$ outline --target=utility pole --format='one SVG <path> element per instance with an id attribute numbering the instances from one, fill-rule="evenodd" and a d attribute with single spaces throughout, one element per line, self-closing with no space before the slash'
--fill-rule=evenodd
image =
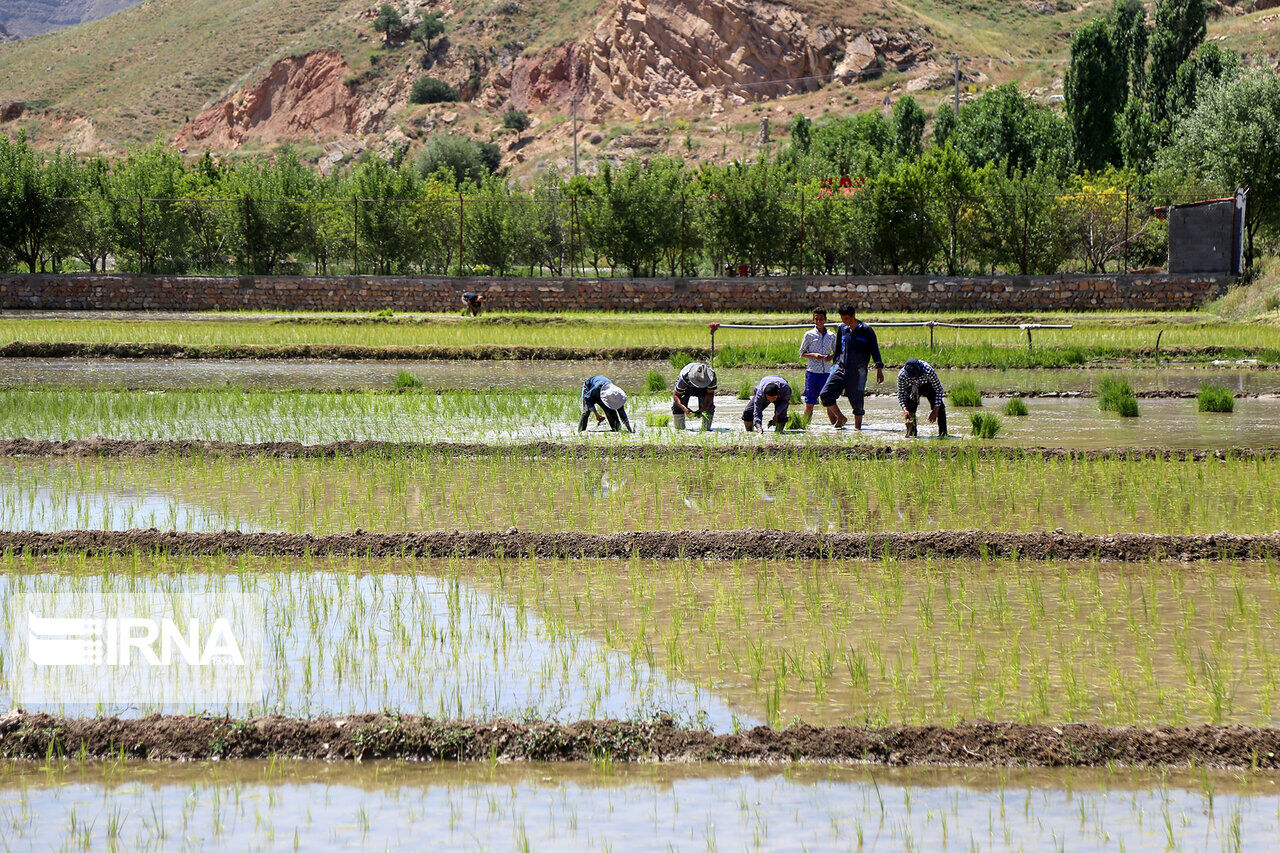
<path id="1" fill-rule="evenodd" d="M 958 55 L 953 55 L 953 73 L 954 93 L 953 112 L 958 118 L 960 93 L 960 80 L 959 59 Z"/>
<path id="2" fill-rule="evenodd" d="M 578 104 L 578 98 L 575 91 L 572 101 L 573 146 L 574 170 L 574 176 L 577 177 L 579 173 L 578 158 L 578 114 L 577 110 Z"/>

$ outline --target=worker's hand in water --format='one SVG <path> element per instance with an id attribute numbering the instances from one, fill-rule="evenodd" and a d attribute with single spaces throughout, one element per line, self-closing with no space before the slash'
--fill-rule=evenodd
<path id="1" fill-rule="evenodd" d="M 939 411 L 938 407 L 934 407 L 931 411 L 930 415 L 928 419 L 929 423 L 935 423 L 937 419 Z"/>

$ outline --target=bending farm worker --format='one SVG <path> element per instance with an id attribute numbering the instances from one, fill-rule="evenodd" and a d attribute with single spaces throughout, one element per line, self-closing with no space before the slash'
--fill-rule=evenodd
<path id="1" fill-rule="evenodd" d="M 482 313 L 485 297 L 480 293 L 473 291 L 466 291 L 462 296 L 465 307 L 463 312 L 464 316 L 477 316 Z"/>
<path id="2" fill-rule="evenodd" d="M 806 420 L 811 418 L 814 406 L 819 402 L 821 392 L 828 378 L 832 368 L 832 357 L 836 344 L 836 334 L 826 327 L 826 310 L 817 307 L 812 314 L 814 328 L 805 332 L 800 345 L 799 355 L 806 360 L 805 382 L 803 391 L 804 413 Z M 838 425 L 840 420 L 838 408 L 832 407 L 827 410 L 832 425 Z"/>
<path id="3" fill-rule="evenodd" d="M 585 431 L 590 417 L 594 412 L 597 423 L 607 418 L 611 431 L 618 432 L 621 425 L 625 425 L 628 432 L 634 432 L 625 411 L 626 393 L 607 377 L 600 375 L 589 377 L 584 383 L 582 393 L 582 411 L 578 427 L 580 432 Z M 603 411 L 603 415 L 596 411 L 597 407 Z"/>
<path id="4" fill-rule="evenodd" d="M 820 394 L 820 399 L 837 428 L 842 428 L 848 421 L 839 410 L 838 401 L 841 395 L 847 395 L 852 407 L 855 429 L 860 430 L 865 412 L 864 403 L 869 366 L 873 360 L 876 367 L 878 383 L 884 383 L 883 364 L 875 332 L 869 325 L 857 320 L 855 306 L 847 304 L 839 308 L 842 325 L 837 331 L 832 358 L 832 370 Z"/>
<path id="5" fill-rule="evenodd" d="M 931 424 L 936 421 L 940 438 L 947 435 L 944 389 L 934 368 L 926 362 L 914 358 L 908 360 L 899 373 L 897 381 L 897 394 L 906 425 L 906 433 L 909 438 L 917 435 L 917 425 L 916 414 L 921 396 L 928 399 L 932 407 L 928 420 Z"/>
<path id="6" fill-rule="evenodd" d="M 742 417 L 746 431 L 762 431 L 764 411 L 771 403 L 774 407 L 774 415 L 767 425 L 775 427 L 780 434 L 786 425 L 787 413 L 792 394 L 789 383 L 781 376 L 769 375 L 761 379 L 756 385 Z"/>
<path id="7" fill-rule="evenodd" d="M 676 381 L 673 392 L 672 419 L 674 429 L 685 430 L 685 416 L 693 413 L 688 404 L 695 399 L 699 401 L 699 413 L 702 419 L 702 431 L 710 431 L 715 408 L 714 395 L 717 388 L 717 379 L 715 371 L 707 364 L 702 362 L 691 362 L 682 369 Z"/>

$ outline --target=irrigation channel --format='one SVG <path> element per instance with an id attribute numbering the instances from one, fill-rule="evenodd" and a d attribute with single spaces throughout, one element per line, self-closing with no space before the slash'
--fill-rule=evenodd
<path id="1" fill-rule="evenodd" d="M 234 616 L 261 622 L 260 642 L 246 646 L 263 677 L 251 693 L 193 698 L 158 687 L 125 700 L 104 689 L 101 669 L 49 673 L 22 657 L 32 613 L 7 605 L 0 617 L 0 828 L 8 846 L 403 846 L 407 826 L 437 847 L 816 848 L 1271 848 L 1280 816 L 1280 370 L 1232 361 L 1022 370 L 943 370 L 944 384 L 970 379 L 986 395 L 980 410 L 949 406 L 953 439 L 906 441 L 891 384 L 872 386 L 862 433 L 815 424 L 780 436 L 743 433 L 737 387 L 769 370 L 722 369 L 714 432 L 677 434 L 647 417 L 670 411 L 668 393 L 643 390 L 653 370 L 670 383 L 674 369 L 657 359 L 562 361 L 50 358 L 0 358 L 0 596 L 9 604 L 57 597 L 89 613 L 110 595 L 157 601 L 242 595 L 271 605 Z M 576 431 L 580 380 L 601 371 L 627 387 L 634 435 Z M 1101 412 L 1096 394 L 1102 377 L 1124 377 L 1138 394 L 1139 418 Z M 1192 397 L 1207 380 L 1232 392 L 1234 412 L 1201 413 Z M 1001 413 L 1003 430 L 990 441 L 970 437 L 969 411 Z M 1027 417 L 1002 415 L 1012 394 L 1026 397 Z M 422 387 L 393 393 L 393 378 L 406 369 Z"/>

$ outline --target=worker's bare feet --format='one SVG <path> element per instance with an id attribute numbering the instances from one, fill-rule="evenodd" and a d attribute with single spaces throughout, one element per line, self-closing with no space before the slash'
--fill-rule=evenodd
<path id="1" fill-rule="evenodd" d="M 848 421 L 847 417 L 841 416 L 838 421 L 834 424 L 834 428 L 838 430 L 844 429 Z"/>
<path id="2" fill-rule="evenodd" d="M 858 415 L 855 415 L 854 429 L 858 431 L 862 431 L 862 416 Z"/>

